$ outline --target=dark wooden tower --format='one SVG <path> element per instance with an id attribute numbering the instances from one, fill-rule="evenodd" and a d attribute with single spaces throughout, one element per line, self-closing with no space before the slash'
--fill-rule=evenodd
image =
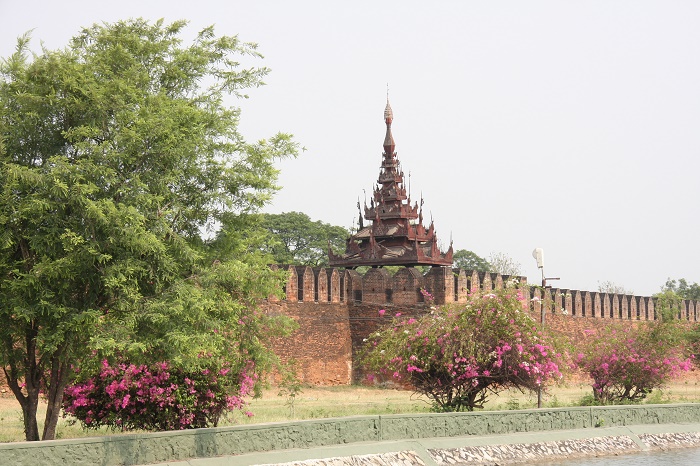
<path id="1" fill-rule="evenodd" d="M 364 216 L 360 209 L 359 231 L 348 239 L 345 253 L 337 256 L 329 249 L 329 258 L 330 266 L 336 267 L 355 268 L 359 266 L 370 266 L 374 267 L 391 265 L 414 266 L 419 265 L 452 266 L 452 244 L 446 253 L 440 252 L 432 219 L 428 228 L 424 228 L 422 211 L 423 199 L 411 206 L 411 200 L 404 185 L 404 175 L 398 160 L 391 128 L 393 113 L 388 100 L 384 114 L 387 129 L 384 144 L 383 158 L 378 180 L 370 202 L 370 206 L 364 205 Z M 363 218 L 371 222 L 369 226 L 364 226 Z"/>

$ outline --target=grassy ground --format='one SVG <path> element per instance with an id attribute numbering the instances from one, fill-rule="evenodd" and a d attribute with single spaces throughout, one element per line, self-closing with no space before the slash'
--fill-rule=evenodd
<path id="1" fill-rule="evenodd" d="M 354 386 L 338 386 L 334 387 L 305 387 L 291 405 L 286 398 L 277 396 L 277 390 L 266 390 L 262 397 L 251 401 L 247 408 L 255 414 L 252 418 L 238 413 L 223 421 L 220 425 L 246 424 L 360 415 L 397 414 L 423 412 L 430 412 L 430 407 L 426 400 L 407 391 Z M 700 402 L 700 378 L 694 373 L 684 379 L 676 381 L 663 390 L 653 392 L 645 403 L 690 402 Z M 6 395 L 0 396 L 0 442 L 22 441 L 24 437 L 21 410 L 15 399 Z M 552 388 L 549 394 L 543 397 L 543 406 L 550 407 L 576 406 L 584 396 L 590 393 L 590 387 L 583 383 L 565 385 Z M 497 397 L 490 398 L 486 405 L 485 410 L 501 410 L 534 408 L 537 404 L 536 394 L 522 394 L 516 391 L 504 393 Z M 70 419 L 60 419 L 56 438 L 73 438 L 115 434 L 107 429 L 86 431 L 77 425 L 70 425 Z M 39 419 L 43 419 L 46 406 L 41 406 Z"/>

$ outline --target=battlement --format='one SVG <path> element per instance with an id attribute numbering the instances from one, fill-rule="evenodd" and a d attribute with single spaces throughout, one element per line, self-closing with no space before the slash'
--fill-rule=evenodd
<path id="1" fill-rule="evenodd" d="M 417 317 L 428 311 L 428 305 L 421 289 L 431 294 L 435 305 L 465 302 L 472 290 L 491 290 L 503 288 L 509 280 L 514 280 L 529 299 L 530 314 L 533 318 L 574 338 L 582 337 L 587 329 L 608 325 L 615 320 L 634 326 L 645 321 L 658 319 L 656 298 L 649 297 L 530 286 L 525 278 L 436 266 L 431 268 L 424 274 L 416 267 L 400 267 L 394 274 L 384 268 L 372 268 L 363 274 L 345 268 L 293 266 L 272 266 L 287 271 L 288 275 L 283 299 L 269 299 L 268 312 L 290 316 L 299 324 L 299 329 L 290 337 L 278 339 L 273 343 L 274 350 L 284 361 L 295 360 L 299 365 L 301 379 L 308 383 L 327 385 L 353 383 L 364 379 L 362 368 L 357 359 L 367 337 L 386 321 L 377 312 L 382 309 L 401 311 L 405 316 Z M 678 309 L 678 318 L 692 322 L 700 321 L 700 301 L 682 301 Z"/>
<path id="2" fill-rule="evenodd" d="M 371 268 L 363 275 L 354 270 L 335 268 L 299 266 L 277 266 L 288 271 L 289 275 L 285 288 L 285 300 L 290 303 L 297 302 L 340 303 L 398 307 L 405 306 L 412 307 L 426 304 L 421 289 L 427 290 L 434 298 L 434 305 L 465 302 L 470 291 L 500 289 L 509 280 L 515 280 L 520 287 L 527 288 L 530 299 L 530 311 L 544 315 L 558 314 L 563 316 L 626 320 L 657 320 L 656 298 L 643 296 L 612 294 L 589 291 L 550 288 L 544 289 L 527 285 L 527 277 L 506 275 L 440 267 L 432 267 L 424 274 L 414 267 L 403 267 L 393 274 L 385 268 Z M 683 300 L 677 313 L 680 319 L 696 322 L 700 320 L 700 301 Z"/>

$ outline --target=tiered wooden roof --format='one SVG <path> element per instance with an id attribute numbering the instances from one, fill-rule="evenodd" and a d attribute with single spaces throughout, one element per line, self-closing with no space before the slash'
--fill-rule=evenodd
<path id="1" fill-rule="evenodd" d="M 391 128 L 393 113 L 388 100 L 384 113 L 386 128 L 383 157 L 378 180 L 369 205 L 364 204 L 364 215 L 360 210 L 359 230 L 347 240 L 346 250 L 344 254 L 338 255 L 329 250 L 330 267 L 355 268 L 359 266 L 370 266 L 374 267 L 390 265 L 412 266 L 417 265 L 452 266 L 452 244 L 446 253 L 440 252 L 432 218 L 428 229 L 423 224 L 423 199 L 411 206 L 410 192 L 407 194 L 404 182 L 404 175 L 398 160 Z M 371 222 L 368 226 L 364 226 L 363 218 Z"/>

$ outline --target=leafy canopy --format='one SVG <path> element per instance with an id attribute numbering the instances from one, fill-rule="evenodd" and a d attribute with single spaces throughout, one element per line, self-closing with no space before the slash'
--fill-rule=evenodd
<path id="1" fill-rule="evenodd" d="M 461 249 L 454 252 L 453 257 L 453 264 L 455 268 L 467 270 L 474 270 L 482 272 L 489 272 L 491 269 L 489 262 L 482 258 L 472 251 Z"/>
<path id="2" fill-rule="evenodd" d="M 261 214 L 260 225 L 269 235 L 263 249 L 271 254 L 275 263 L 300 265 L 319 266 L 328 265 L 328 251 L 329 245 L 337 253 L 344 250 L 346 240 L 349 236 L 349 232 L 343 227 L 335 226 L 319 221 L 312 221 L 308 215 L 300 212 L 290 212 L 279 214 Z"/>
<path id="3" fill-rule="evenodd" d="M 662 292 L 670 291 L 676 293 L 680 298 L 690 300 L 700 300 L 700 284 L 696 283 L 690 283 L 684 278 L 677 280 L 668 278 L 662 289 Z"/>
<path id="4" fill-rule="evenodd" d="M 682 340 L 682 330 L 676 322 L 660 320 L 649 324 L 632 327 L 617 323 L 609 324 L 594 331 L 587 331 L 585 340 L 579 343 L 580 350 L 575 359 L 575 364 L 591 377 L 594 400 L 599 404 L 615 404 L 641 401 L 655 389 L 663 387 L 669 380 L 680 372 L 690 370 L 690 359 L 684 357 L 684 347 Z"/>
<path id="5" fill-rule="evenodd" d="M 248 228 L 247 218 L 267 203 L 277 189 L 275 159 L 296 154 L 297 146 L 286 133 L 249 144 L 238 131 L 239 110 L 226 105 L 227 96 L 244 96 L 245 89 L 262 85 L 267 68 L 243 65 L 260 57 L 254 44 L 241 42 L 236 36 L 216 36 L 212 27 L 202 30 L 190 44 L 183 43 L 184 20 L 168 24 L 137 19 L 85 27 L 65 49 L 29 54 L 29 35 L 19 38 L 16 53 L 0 63 L 0 224 L 0 339 L 0 362 L 10 387 L 22 406 L 27 440 L 37 440 L 36 407 L 40 391 L 47 393 L 49 404 L 43 438 L 53 438 L 63 392 L 75 363 L 87 366 L 98 358 L 117 355 L 136 363 L 156 357 L 195 371 L 201 364 L 195 355 L 222 356 L 233 369 L 264 361 L 267 353 L 259 338 L 268 334 L 271 323 L 253 310 L 256 301 L 280 290 L 280 277 L 264 267 L 265 260 L 239 243 L 231 248 L 240 253 L 234 256 L 204 240 L 202 232 L 223 222 Z"/>
<path id="6" fill-rule="evenodd" d="M 415 391 L 429 398 L 437 411 L 458 411 L 482 408 L 489 395 L 511 388 L 533 391 L 545 386 L 548 381 L 560 378 L 561 355 L 527 312 L 526 302 L 520 290 L 515 288 L 515 282 L 510 282 L 506 289 L 472 293 L 465 304 L 439 307 L 422 316 L 407 318 L 398 313 L 393 319 L 368 338 L 364 348 L 363 361 L 372 374 L 371 378 L 379 377 L 409 383 Z M 380 316 L 386 312 L 380 309 Z"/>
<path id="7" fill-rule="evenodd" d="M 501 252 L 492 252 L 488 258 L 488 262 L 490 265 L 489 271 L 492 272 L 512 276 L 518 276 L 522 274 L 522 265 L 506 254 Z"/>

